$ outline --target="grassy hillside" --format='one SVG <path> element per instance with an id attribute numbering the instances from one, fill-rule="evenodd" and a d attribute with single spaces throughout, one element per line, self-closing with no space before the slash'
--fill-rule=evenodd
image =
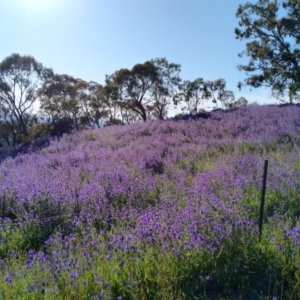
<path id="1" fill-rule="evenodd" d="M 0 166 L 0 299 L 236 299 L 300 299 L 300 147 L 300 106 L 266 107 L 244 107 L 230 112 L 214 111 L 208 119 L 138 123 L 81 132 L 66 136 L 40 151 L 4 160 Z M 263 169 L 266 158 L 269 163 L 263 233 L 259 243 L 258 222 Z"/>

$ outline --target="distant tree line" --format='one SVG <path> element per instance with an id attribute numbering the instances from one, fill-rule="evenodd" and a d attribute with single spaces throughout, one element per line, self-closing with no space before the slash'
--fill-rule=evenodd
<path id="1" fill-rule="evenodd" d="M 106 77 L 103 85 L 96 82 L 89 82 L 67 75 L 55 74 L 52 69 L 46 68 L 31 56 L 23 56 L 12 54 L 0 63 L 0 146 L 15 145 L 46 134 L 57 135 L 76 130 L 114 124 L 128 124 L 138 120 L 165 119 L 170 109 L 180 107 L 185 114 L 196 114 L 204 102 L 212 102 L 215 108 L 230 108 L 247 104 L 247 100 L 242 97 L 236 100 L 232 91 L 226 89 L 226 82 L 223 78 L 208 82 L 199 77 L 192 81 L 187 80 L 183 81 L 180 77 L 181 65 L 168 62 L 166 58 L 158 58 L 134 65 L 132 69 L 121 69 Z M 240 56 L 246 55 L 250 58 L 248 64 L 238 66 L 239 70 L 245 71 L 247 77 L 244 83 L 239 82 L 237 87 L 241 88 L 244 84 L 256 88 L 263 86 L 271 87 L 272 95 L 283 102 L 292 103 L 300 103 L 300 24 L 299 20 L 300 2 L 293 0 L 257 0 L 257 3 L 247 3 L 238 7 L 236 16 L 239 20 L 239 28 L 235 28 L 236 39 L 249 40 L 246 44 L 246 49 Z M 32 113 L 35 102 L 40 104 L 38 113 Z M 40 116 L 44 116 L 46 122 L 41 122 Z"/>
<path id="2" fill-rule="evenodd" d="M 67 75 L 55 74 L 53 70 L 45 67 L 31 56 L 22 56 L 18 54 L 12 54 L 0 63 L 0 142 L 2 146 L 8 146 L 26 142 L 43 135 L 60 135 L 67 132 L 88 128 L 98 128 L 105 125 L 118 124 L 127 124 L 139 120 L 145 121 L 156 119 L 162 120 L 166 118 L 169 110 L 175 107 L 179 107 L 188 114 L 193 114 L 197 113 L 204 101 L 211 101 L 217 107 L 227 108 L 247 104 L 247 100 L 243 98 L 235 100 L 233 92 L 226 89 L 226 83 L 224 79 L 220 79 L 213 81 L 204 81 L 201 77 L 191 81 L 183 81 L 180 77 L 181 66 L 175 63 L 171 63 L 165 58 L 158 58 L 134 65 L 132 69 L 121 69 L 112 74 L 106 76 L 104 85 L 94 82 L 89 82 Z M 34 113 L 35 104 L 39 104 L 39 110 Z M 42 115 L 45 120 L 40 120 Z"/>

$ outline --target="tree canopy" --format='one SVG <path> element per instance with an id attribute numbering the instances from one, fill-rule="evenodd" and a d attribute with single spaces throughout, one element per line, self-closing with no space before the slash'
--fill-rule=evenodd
<path id="1" fill-rule="evenodd" d="M 202 105 L 205 97 L 204 95 L 205 91 L 204 82 L 203 78 L 199 77 L 193 81 L 186 80 L 182 82 L 179 86 L 179 90 L 180 92 L 174 97 L 175 103 L 179 102 L 183 103 L 182 110 L 187 112 L 190 114 L 197 113 L 200 105 L 201 103 Z"/>
<path id="2" fill-rule="evenodd" d="M 118 87 L 118 95 L 120 103 L 122 106 L 129 110 L 131 110 L 137 114 L 141 117 L 143 121 L 147 121 L 147 115 L 146 106 L 152 101 L 149 97 L 149 92 L 152 86 L 158 78 L 158 75 L 154 66 L 150 61 L 148 61 L 142 64 L 136 64 L 131 70 L 127 69 L 121 69 L 115 72 L 112 77 L 113 82 L 111 84 Z"/>
<path id="3" fill-rule="evenodd" d="M 245 83 L 250 86 L 257 88 L 263 86 L 271 87 L 273 96 L 285 102 L 288 95 L 288 103 L 299 102 L 300 98 L 300 69 L 299 65 L 300 53 L 300 24 L 299 20 L 300 12 L 300 2 L 295 0 L 259 0 L 255 3 L 247 3 L 243 5 L 239 5 L 236 15 L 239 20 L 239 28 L 235 29 L 236 38 L 240 40 L 249 40 L 246 44 L 246 50 L 240 53 L 241 58 L 244 55 L 250 56 L 248 64 L 238 66 L 239 70 L 245 71 L 247 76 Z M 241 87 L 242 83 L 237 85 Z"/>
<path id="4" fill-rule="evenodd" d="M 179 75 L 180 71 L 180 64 L 169 63 L 166 58 L 157 58 L 140 64 L 136 64 L 131 70 L 127 69 L 120 69 L 108 78 L 106 83 L 110 86 L 115 86 L 118 90 L 118 100 L 124 115 L 124 108 L 128 114 L 131 110 L 131 119 L 136 115 L 144 121 L 150 118 L 164 119 L 166 117 L 168 109 L 172 103 L 172 96 L 175 92 L 177 87 L 181 80 Z"/>
<path id="5" fill-rule="evenodd" d="M 32 120 L 31 110 L 33 105 L 41 96 L 43 92 L 42 84 L 53 75 L 52 69 L 44 68 L 42 64 L 37 62 L 32 56 L 22 56 L 18 54 L 12 54 L 4 59 L 0 64 L 0 119 L 1 123 L 5 123 L 5 132 L 9 131 L 14 145 L 16 142 L 18 132 L 28 136 L 27 127 Z"/>
<path id="6" fill-rule="evenodd" d="M 154 112 L 153 113 L 154 118 L 159 119 L 163 119 L 167 116 L 168 110 L 174 103 L 172 101 L 178 89 L 181 79 L 179 74 L 181 70 L 181 65 L 174 63 L 169 63 L 166 58 L 157 58 L 150 61 L 155 66 L 158 77 L 151 89 L 151 97 L 153 100 L 153 104 L 147 107 Z"/>

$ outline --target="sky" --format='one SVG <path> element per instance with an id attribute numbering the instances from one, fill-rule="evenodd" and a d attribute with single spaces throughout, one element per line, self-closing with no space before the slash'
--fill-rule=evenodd
<path id="1" fill-rule="evenodd" d="M 234 28 L 238 26 L 238 20 L 235 15 L 238 5 L 248 2 L 243 0 L 57 0 L 0 0 L 0 38 L 1 42 L 0 53 L 0 61 L 13 53 L 32 56 L 46 67 L 51 68 L 58 74 L 66 74 L 88 81 L 93 81 L 104 84 L 105 74 L 109 75 L 122 68 L 131 69 L 135 64 L 159 57 L 166 57 L 169 62 L 181 64 L 181 79 L 186 80 L 193 80 L 201 76 L 204 80 L 215 80 L 223 77 L 227 83 L 227 89 L 234 91 L 236 98 L 243 96 L 250 102 L 256 102 L 260 104 L 276 103 L 276 99 L 270 97 L 271 92 L 268 88 L 252 89 L 244 87 L 240 92 L 236 86 L 238 82 L 245 79 L 245 73 L 237 69 L 237 65 L 247 63 L 248 57 L 239 58 L 237 54 L 245 50 L 246 41 L 235 40 Z"/>

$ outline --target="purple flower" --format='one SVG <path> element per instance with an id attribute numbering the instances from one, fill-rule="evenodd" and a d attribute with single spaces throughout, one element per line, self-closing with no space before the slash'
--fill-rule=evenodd
<path id="1" fill-rule="evenodd" d="M 86 280 L 84 280 L 82 281 L 83 285 L 87 285 L 88 283 L 88 281 Z"/>
<path id="2" fill-rule="evenodd" d="M 35 290 L 36 289 L 35 285 L 30 285 L 28 288 L 28 292 L 31 292 Z"/>
<path id="3" fill-rule="evenodd" d="M 70 275 L 71 278 L 76 279 L 78 277 L 78 273 L 76 272 L 71 272 Z"/>

